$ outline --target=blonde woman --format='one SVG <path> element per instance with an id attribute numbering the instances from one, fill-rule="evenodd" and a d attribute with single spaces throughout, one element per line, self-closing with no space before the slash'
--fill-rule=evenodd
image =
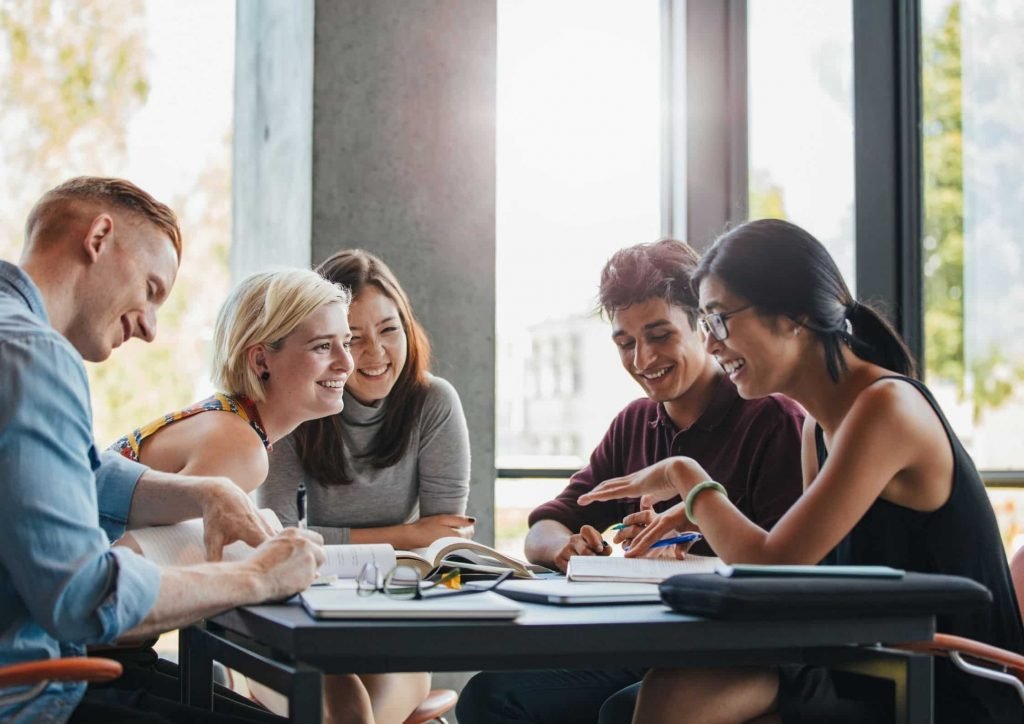
<path id="1" fill-rule="evenodd" d="M 344 405 L 343 388 L 354 366 L 349 350 L 351 335 L 347 318 L 351 297 L 348 290 L 309 270 L 294 269 L 254 274 L 238 284 L 220 310 L 215 329 L 212 379 L 219 392 L 182 410 L 165 415 L 121 438 L 111 448 L 158 471 L 228 477 L 247 493 L 255 489 L 266 478 L 273 444 L 292 432 L 302 422 L 340 413 Z M 373 713 L 363 687 L 355 676 L 328 676 L 325 682 L 325 716 L 331 722 L 373 722 Z"/>

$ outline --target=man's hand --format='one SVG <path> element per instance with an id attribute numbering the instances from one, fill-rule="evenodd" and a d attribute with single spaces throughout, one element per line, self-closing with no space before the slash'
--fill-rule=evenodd
<path id="1" fill-rule="evenodd" d="M 262 599 L 267 600 L 275 600 L 284 598 L 306 589 L 313 581 L 319 568 L 326 560 L 322 537 L 314 531 L 288 528 L 262 543 L 251 558 L 245 562 L 256 568 L 264 587 Z"/>
<path id="2" fill-rule="evenodd" d="M 257 547 L 274 534 L 274 529 L 261 517 L 250 497 L 228 478 L 209 478 L 197 484 L 204 487 L 200 499 L 203 511 L 204 539 L 207 561 L 221 561 L 224 546 L 237 541 L 242 541 L 253 547 Z"/>
<path id="3" fill-rule="evenodd" d="M 607 556 L 611 554 L 612 550 L 608 543 L 604 541 L 599 532 L 593 527 L 589 525 L 584 525 L 577 534 L 571 535 L 567 543 L 556 555 L 553 562 L 562 573 L 566 572 L 570 557 L 574 555 L 591 556 Z"/>

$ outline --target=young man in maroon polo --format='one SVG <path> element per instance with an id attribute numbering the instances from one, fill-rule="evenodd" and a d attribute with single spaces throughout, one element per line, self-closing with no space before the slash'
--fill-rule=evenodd
<path id="1" fill-rule="evenodd" d="M 614 254 L 601 272 L 599 306 L 611 322 L 612 336 L 625 371 L 642 387 L 646 396 L 627 405 L 613 420 L 586 467 L 573 475 L 565 489 L 554 499 L 531 512 L 525 548 L 529 560 L 564 571 L 571 555 L 607 555 L 611 551 L 601 533 L 615 523 L 642 524 L 657 515 L 670 516 L 677 530 L 692 529 L 679 498 L 658 504 L 653 511 L 641 511 L 639 501 L 613 501 L 580 507 L 577 498 L 605 480 L 629 474 L 675 454 L 695 457 L 714 479 L 724 484 L 733 503 L 763 528 L 770 528 L 800 495 L 802 486 L 800 447 L 803 411 L 797 404 L 780 395 L 745 401 L 711 356 L 706 353 L 697 326 L 697 299 L 689 281 L 699 259 L 691 247 L 680 241 L 666 240 L 629 247 Z M 627 693 L 603 703 L 619 690 L 641 680 L 643 669 L 592 670 L 586 671 L 493 672 L 476 676 L 461 694 L 457 717 L 468 724 L 504 721 L 562 723 L 614 720 L 619 706 L 626 722 L 632 699 Z M 631 539 L 637 530 L 632 525 L 615 533 L 614 541 Z M 700 542 L 691 550 L 699 554 L 714 553 Z"/>

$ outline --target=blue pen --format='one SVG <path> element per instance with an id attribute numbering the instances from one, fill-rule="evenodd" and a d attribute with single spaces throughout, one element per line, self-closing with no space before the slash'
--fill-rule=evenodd
<path id="1" fill-rule="evenodd" d="M 670 538 L 660 540 L 650 546 L 650 549 L 665 547 L 671 545 L 698 541 L 702 539 L 702 534 L 697 532 L 689 532 Z"/>

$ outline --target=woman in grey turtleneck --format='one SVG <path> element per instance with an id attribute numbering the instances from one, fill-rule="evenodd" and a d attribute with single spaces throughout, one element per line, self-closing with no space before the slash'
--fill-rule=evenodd
<path id="1" fill-rule="evenodd" d="M 467 427 L 458 394 L 446 380 L 428 374 L 430 344 L 414 316 L 407 296 L 388 267 L 379 258 L 360 250 L 344 250 L 327 259 L 317 270 L 331 281 L 350 287 L 354 298 L 349 313 L 355 368 L 346 385 L 342 413 L 307 424 L 273 447 L 268 478 L 256 493 L 262 506 L 274 509 L 284 525 L 296 525 L 296 489 L 300 479 L 306 483 L 308 527 L 321 533 L 327 543 L 389 543 L 397 549 L 423 548 L 442 536 L 472 536 L 474 519 L 464 516 L 469 489 L 470 455 Z M 372 702 L 376 722 L 402 721 L 429 692 L 429 673 L 359 675 Z M 338 692 L 339 698 L 363 692 Z"/>

